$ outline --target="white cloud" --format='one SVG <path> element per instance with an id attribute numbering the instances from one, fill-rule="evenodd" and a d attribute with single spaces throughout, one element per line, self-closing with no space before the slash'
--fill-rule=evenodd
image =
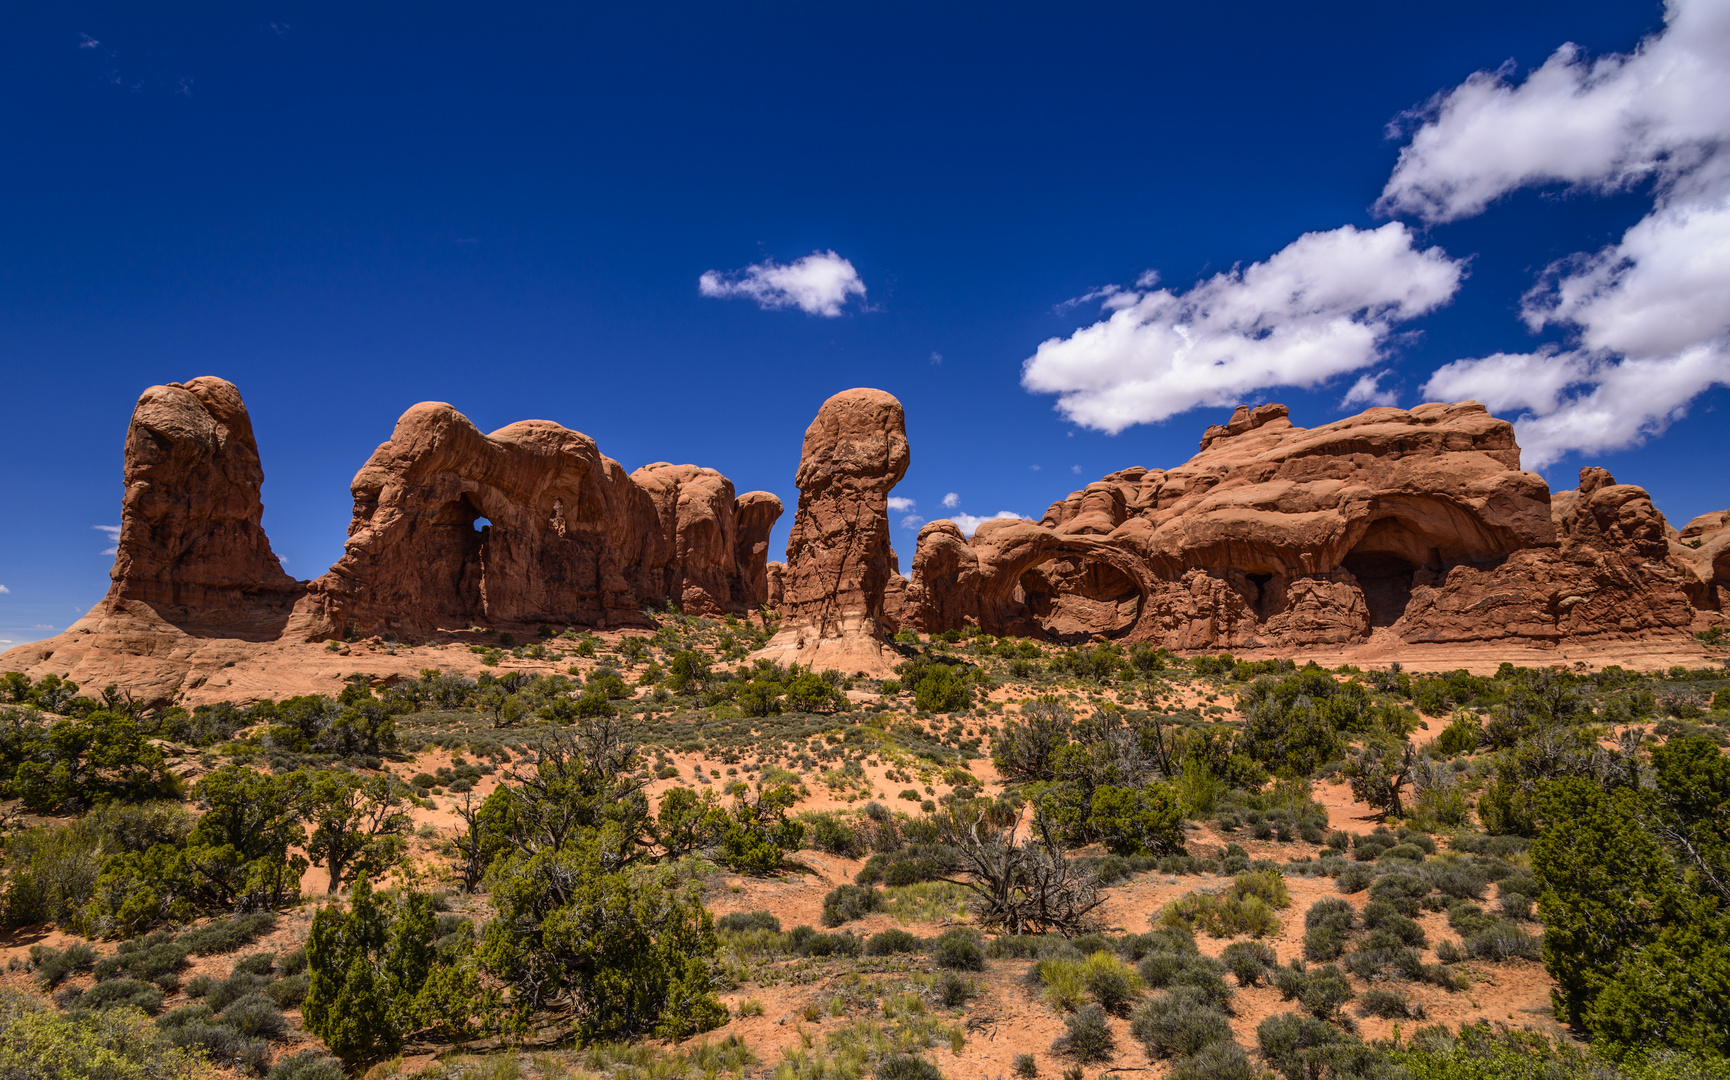
<path id="1" fill-rule="evenodd" d="M 797 307 L 809 314 L 836 318 L 849 298 L 866 296 L 866 288 L 852 264 L 831 250 L 811 254 L 784 266 L 771 259 L 733 272 L 707 271 L 699 277 L 699 291 L 704 297 L 752 299 L 767 310 Z"/>
<path id="2" fill-rule="evenodd" d="M 963 513 L 951 515 L 949 519 L 955 523 L 966 536 L 972 536 L 978 527 L 986 521 L 998 519 L 1022 519 L 1022 515 L 1008 511 L 1000 511 L 989 517 L 980 517 Z"/>
<path id="3" fill-rule="evenodd" d="M 9 594 L 9 589 L 1 583 L 0 586 L 0 595 Z"/>
<path id="4" fill-rule="evenodd" d="M 1349 408 L 1357 405 L 1390 406 L 1397 403 L 1397 392 L 1391 389 L 1384 389 L 1379 386 L 1379 381 L 1389 373 L 1383 371 L 1364 374 L 1349 388 L 1339 404 L 1341 408 Z"/>
<path id="5" fill-rule="evenodd" d="M 960 499 L 958 493 L 950 492 L 945 495 L 941 501 L 942 506 L 946 508 L 953 508 L 959 505 Z"/>
<path id="6" fill-rule="evenodd" d="M 1265 261 L 1215 276 L 1178 295 L 1167 289 L 1117 292 L 1104 303 L 1112 315 L 1063 339 L 1049 339 L 1024 363 L 1022 383 L 1029 391 L 1059 394 L 1058 409 L 1075 423 L 1115 434 L 1136 423 L 1157 422 L 1199 406 L 1233 406 L 1258 391 L 1275 386 L 1311 387 L 1380 362 L 1393 324 L 1420 316 L 1449 301 L 1459 286 L 1464 266 L 1437 248 L 1418 250 L 1406 225 L 1391 223 L 1370 231 L 1349 227 L 1304 235 Z"/>
<path id="7" fill-rule="evenodd" d="M 1730 5 L 1721 0 L 1671 0 L 1665 30 L 1641 42 L 1635 52 L 1586 62 L 1577 46 L 1565 44 L 1520 84 L 1510 82 L 1511 69 L 1478 73 L 1404 118 L 1421 123 L 1404 149 L 1382 195 L 1380 208 L 1440 222 L 1475 215 L 1499 196 L 1525 186 L 1555 182 L 1612 190 L 1653 175 L 1672 186 L 1719 148 L 1730 131 Z"/>
<path id="8" fill-rule="evenodd" d="M 103 550 L 98 554 L 107 555 L 113 555 L 117 553 L 117 545 L 121 530 L 121 526 L 96 525 L 91 528 L 105 533 L 112 546 Z"/>
<path id="9" fill-rule="evenodd" d="M 938 366 L 942 364 L 943 360 L 943 356 L 938 352 L 934 351 L 930 353 L 930 364 L 934 366 Z"/>
<path id="10" fill-rule="evenodd" d="M 1081 474 L 1082 470 L 1081 466 L 1078 464 L 1071 466 L 1071 472 L 1078 475 Z"/>
<path id="11" fill-rule="evenodd" d="M 1515 423 L 1528 467 L 1541 468 L 1573 451 L 1604 452 L 1636 445 L 1684 414 L 1692 399 L 1715 385 L 1730 385 L 1730 0 L 1676 0 L 1667 9 L 1667 27 L 1630 53 L 1587 62 L 1573 46 L 1565 46 L 1517 86 L 1508 72 L 1480 73 L 1429 103 L 1384 192 L 1381 207 L 1442 222 L 1476 213 L 1497 197 L 1524 185 L 1558 181 L 1593 190 L 1615 190 L 1655 176 L 1654 209 L 1615 244 L 1553 263 L 1523 300 L 1522 315 L 1532 331 L 1561 326 L 1573 335 L 1572 347 L 1457 361 L 1437 370 L 1424 388 L 1432 397 L 1476 397 L 1495 411 L 1523 410 Z"/>
<path id="12" fill-rule="evenodd" d="M 910 498 L 898 496 L 890 496 L 887 500 L 888 509 L 897 512 L 905 512 L 913 510 L 916 505 L 916 501 Z"/>
<path id="13" fill-rule="evenodd" d="M 927 520 L 918 515 L 910 514 L 901 519 L 899 523 L 901 528 L 911 530 L 916 530 Z"/>

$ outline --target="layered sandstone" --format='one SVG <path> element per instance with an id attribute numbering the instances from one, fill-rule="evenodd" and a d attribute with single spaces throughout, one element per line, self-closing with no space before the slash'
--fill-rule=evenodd
<path id="1" fill-rule="evenodd" d="M 926 630 L 974 623 L 992 632 L 1074 639 L 1103 635 L 1187 649 L 1333 646 L 1383 635 L 1402 642 L 1547 641 L 1592 634 L 1677 633 L 1694 618 L 1681 575 L 1668 556 L 1663 522 L 1644 491 L 1591 475 L 1581 493 L 1553 502 L 1543 479 L 1521 469 L 1512 426 L 1473 402 L 1376 409 L 1311 430 L 1294 426 L 1283 405 L 1240 408 L 1228 424 L 1208 428 L 1196 457 L 1172 470 L 1133 468 L 1112 474 L 1052 506 L 1042 521 L 986 521 L 969 540 L 950 522 L 929 523 L 920 533 L 910 589 L 912 618 Z"/>
<path id="2" fill-rule="evenodd" d="M 281 632 L 302 586 L 284 572 L 262 528 L 262 468 L 249 414 L 235 385 L 209 376 L 145 389 L 135 407 L 125 436 L 120 530 L 108 593 L 90 612 L 57 637 L 13 650 L 7 664 L 33 669 L 52 662 L 82 684 L 98 686 L 117 680 L 152 695 L 176 687 L 195 653 L 225 659 L 244 651 L 244 644 L 272 640 Z"/>
<path id="3" fill-rule="evenodd" d="M 800 494 L 788 544 L 786 563 L 780 574 L 782 627 L 762 654 L 780 662 L 877 674 L 890 668 L 883 646 L 890 633 L 884 618 L 885 592 L 893 572 L 887 504 L 888 492 L 903 478 L 910 461 L 903 408 L 895 397 L 875 389 L 852 389 L 827 399 L 806 431 L 796 478 Z"/>

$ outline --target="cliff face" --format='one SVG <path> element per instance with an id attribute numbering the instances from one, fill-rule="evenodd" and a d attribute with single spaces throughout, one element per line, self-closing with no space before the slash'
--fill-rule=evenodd
<path id="1" fill-rule="evenodd" d="M 1172 470 L 1133 468 L 1114 473 L 1052 505 L 1041 522 L 988 521 L 968 540 L 949 522 L 932 522 L 920 534 L 910 587 L 911 619 L 927 631 L 973 622 L 993 632 L 1080 638 L 1100 634 L 1188 649 L 1334 645 L 1383 636 L 1403 642 L 1551 641 L 1568 636 L 1678 632 L 1695 618 L 1682 573 L 1668 559 L 1665 525 L 1643 490 L 1593 477 L 1554 502 L 1542 477 L 1521 470 L 1513 429 L 1475 402 L 1375 409 L 1312 430 L 1293 426 L 1283 405 L 1240 408 L 1229 424 L 1208 428 L 1196 457 Z"/>

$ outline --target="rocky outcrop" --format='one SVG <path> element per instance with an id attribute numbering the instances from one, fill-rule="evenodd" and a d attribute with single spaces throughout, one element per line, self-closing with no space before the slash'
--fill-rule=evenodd
<path id="1" fill-rule="evenodd" d="M 1697 608 L 1714 611 L 1730 610 L 1730 510 L 1712 512 L 1695 517 L 1669 539 L 1670 561 L 1690 576 L 1690 594 Z"/>
<path id="2" fill-rule="evenodd" d="M 890 633 L 884 622 L 884 595 L 893 571 L 887 505 L 888 492 L 904 477 L 910 458 L 902 406 L 893 396 L 875 389 L 853 389 L 834 395 L 823 404 L 805 435 L 796 481 L 800 493 L 782 574 L 782 628 L 760 654 L 785 663 L 876 674 L 889 670 L 882 645 Z"/>
<path id="3" fill-rule="evenodd" d="M 125 439 L 121 523 L 109 591 L 92 610 L 57 637 L 11 651 L 6 668 L 37 669 L 48 663 L 82 684 L 100 686 L 113 681 L 136 687 L 147 696 L 178 686 L 195 652 L 227 657 L 247 643 L 274 640 L 282 630 L 302 586 L 284 572 L 262 528 L 262 469 L 249 415 L 236 386 L 220 378 L 204 377 L 146 389 L 134 409 Z"/>
<path id="4" fill-rule="evenodd" d="M 772 492 L 752 491 L 739 496 L 734 505 L 735 537 L 734 558 L 735 574 L 731 588 L 734 601 L 747 609 L 754 610 L 777 603 L 779 598 L 771 600 L 767 555 L 774 526 L 783 512 L 783 503 Z"/>
<path id="5" fill-rule="evenodd" d="M 328 574 L 312 583 L 289 631 L 306 639 L 351 635 L 414 636 L 471 625 L 639 626 L 648 623 L 642 609 L 674 603 L 695 615 L 749 610 L 749 597 L 734 596 L 741 578 L 756 579 L 756 566 L 740 567 L 737 500 L 731 482 L 717 471 L 693 465 L 650 464 L 629 475 L 587 436 L 542 419 L 518 422 L 485 436 L 447 403 L 424 403 L 410 409 L 350 485 L 356 504 L 344 555 Z M 752 537 L 772 528 L 780 503 L 753 492 L 747 516 Z"/>
<path id="6" fill-rule="evenodd" d="M 1521 470 L 1512 427 L 1474 402 L 1377 409 L 1314 429 L 1296 427 L 1280 404 L 1238 409 L 1228 424 L 1208 428 L 1196 457 L 1174 470 L 1134 468 L 1112 474 L 1052 505 L 1041 522 L 992 520 L 967 540 L 951 522 L 932 522 L 921 531 L 909 591 L 910 618 L 927 631 L 976 623 L 991 632 L 1077 639 L 1100 635 L 1193 649 L 1337 645 L 1384 635 L 1401 642 L 1547 640 L 1590 634 L 1676 633 L 1693 618 L 1681 574 L 1669 561 L 1663 521 L 1644 492 L 1588 469 L 1581 491 L 1553 499 L 1541 477 Z"/>

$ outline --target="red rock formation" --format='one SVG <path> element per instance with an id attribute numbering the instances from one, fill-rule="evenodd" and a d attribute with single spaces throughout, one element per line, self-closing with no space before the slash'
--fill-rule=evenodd
<path id="1" fill-rule="evenodd" d="M 1730 509 L 1700 515 L 1693 519 L 1670 539 L 1671 561 L 1693 575 L 1689 584 L 1690 596 L 1697 608 L 1713 611 L 1723 611 L 1730 606 Z"/>
<path id="2" fill-rule="evenodd" d="M 735 572 L 732 587 L 733 600 L 745 610 L 755 610 L 774 604 L 771 600 L 767 556 L 773 527 L 783 512 L 783 505 L 778 497 L 766 491 L 752 491 L 739 496 L 734 507 L 736 537 L 734 554 Z"/>
<path id="3" fill-rule="evenodd" d="M 1173 470 L 1126 469 L 1052 504 L 1042 522 L 987 521 L 969 542 L 950 522 L 931 522 L 920 534 L 909 597 L 913 620 L 929 631 L 975 622 L 990 631 L 1078 639 L 1099 633 L 1186 649 L 1343 644 L 1384 631 L 1406 642 L 1553 639 L 1599 633 L 1674 632 L 1693 618 L 1677 572 L 1668 562 L 1663 523 L 1644 492 L 1592 474 L 1585 494 L 1552 514 L 1550 494 L 1541 477 L 1521 471 L 1512 426 L 1472 402 L 1377 409 L 1311 430 L 1292 426 L 1282 405 L 1237 410 L 1230 424 L 1209 428 L 1194 459 Z"/>
<path id="4" fill-rule="evenodd" d="M 781 662 L 875 674 L 889 670 L 881 644 L 889 634 L 884 624 L 884 594 L 893 570 L 886 496 L 904 475 L 910 460 L 902 406 L 894 397 L 877 389 L 850 389 L 826 400 L 806 432 L 796 482 L 801 492 L 789 540 L 780 609 L 784 617 L 782 628 L 761 654 Z"/>
<path id="5" fill-rule="evenodd" d="M 613 627 L 646 624 L 641 608 L 675 602 L 700 615 L 747 608 L 731 595 L 739 574 L 735 500 L 731 482 L 714 470 L 691 465 L 651 464 L 628 476 L 586 436 L 545 420 L 519 421 L 486 436 L 446 403 L 425 403 L 411 408 L 351 484 L 356 506 L 344 555 L 328 574 L 312 583 L 289 632 L 307 639 L 355 634 L 418 635 L 472 624 Z M 774 524 L 768 509 L 756 498 L 752 529 Z"/>
<path id="6" fill-rule="evenodd" d="M 272 640 L 279 634 L 302 587 L 284 572 L 263 531 L 260 491 L 263 473 L 249 416 L 238 390 L 223 379 L 200 376 L 185 383 L 149 387 L 137 403 L 126 435 L 120 532 L 109 592 L 92 610 L 58 637 L 13 650 L 7 664 L 37 670 L 52 660 L 54 670 L 88 686 L 120 681 L 149 697 L 168 691 L 186 674 L 193 655 L 211 641 L 239 643 Z M 232 648 L 205 649 L 225 656 Z"/>

